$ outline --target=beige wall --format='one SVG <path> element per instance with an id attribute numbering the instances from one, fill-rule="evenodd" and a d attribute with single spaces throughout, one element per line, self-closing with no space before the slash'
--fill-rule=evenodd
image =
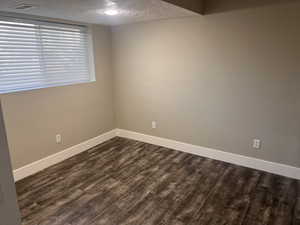
<path id="1" fill-rule="evenodd" d="M 99 135 L 114 128 L 114 124 L 111 63 L 111 33 L 109 28 L 101 26 L 93 26 L 96 73 L 96 82 L 91 83 L 43 89 L 10 94 L 1 96 L 11 155 L 14 169 L 18 168 L 58 152 L 72 146 Z M 62 134 L 63 144 L 56 144 L 55 139 L 55 134 Z"/>
<path id="2" fill-rule="evenodd" d="M 170 20 L 121 26 L 113 29 L 112 37 L 109 27 L 94 26 L 94 45 L 97 82 L 91 83 L 36 90 L 3 95 L 1 97 L 13 166 L 16 169 L 99 135 L 116 127 L 173 139 L 180 141 L 296 166 L 300 166 L 300 31 L 300 4 L 285 5 L 214 14 L 208 16 L 174 20 Z M 257 137 L 263 140 L 263 148 L 257 152 L 251 148 L 252 139 Z M 55 136 L 62 133 L 63 144 L 55 144 Z M 158 128 L 153 130 L 150 123 L 154 120 L 158 122 Z"/>
<path id="3" fill-rule="evenodd" d="M 226 151 L 300 167 L 300 26 L 300 4 L 282 5 L 215 14 L 204 17 L 170 20 L 122 26 L 113 29 L 114 68 L 115 78 L 114 84 L 117 127 Z M 262 150 L 252 150 L 252 138 L 262 138 L 263 145 Z M 151 129 L 151 120 L 156 120 L 159 126 L 156 130 Z"/>

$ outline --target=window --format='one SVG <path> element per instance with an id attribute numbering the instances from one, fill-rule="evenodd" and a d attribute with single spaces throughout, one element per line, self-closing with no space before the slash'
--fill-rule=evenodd
<path id="1" fill-rule="evenodd" d="M 77 25 L 71 25 L 56 23 L 12 18 L 3 16 L 0 16 L 0 93 L 6 93 L 18 91 L 80 83 L 95 81 L 92 48 L 88 27 Z"/>

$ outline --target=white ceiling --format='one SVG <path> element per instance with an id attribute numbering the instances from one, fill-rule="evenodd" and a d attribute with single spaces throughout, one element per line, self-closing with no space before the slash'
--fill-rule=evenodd
<path id="1" fill-rule="evenodd" d="M 191 16 L 198 15 L 195 13 L 187 10 L 159 0 L 0 0 L 0 11 L 13 12 L 32 15 L 42 16 L 61 19 L 71 20 L 81 22 L 97 24 L 116 25 L 145 21 L 163 19 Z M 108 8 L 114 6 L 120 11 L 119 15 L 113 16 L 104 15 L 104 11 Z M 22 4 L 22 3 L 31 4 L 37 7 L 36 8 L 25 10 L 17 10 L 15 6 Z"/>

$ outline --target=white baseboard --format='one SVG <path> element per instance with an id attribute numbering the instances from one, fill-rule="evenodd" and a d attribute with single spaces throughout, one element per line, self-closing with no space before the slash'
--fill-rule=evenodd
<path id="1" fill-rule="evenodd" d="M 13 171 L 15 182 L 34 174 L 40 171 L 65 160 L 73 156 L 83 152 L 117 136 L 131 139 L 165 147 L 176 150 L 200 156 L 222 161 L 238 165 L 260 170 L 300 180 L 300 168 L 294 167 L 287 165 L 263 160 L 222 151 L 176 141 L 169 139 L 152 136 L 121 129 L 115 129 L 108 132 L 69 148 L 60 152 L 37 161 Z"/>
<path id="2" fill-rule="evenodd" d="M 136 140 L 173 149 L 184 152 L 201 156 L 234 164 L 247 167 L 264 171 L 296 179 L 300 179 L 300 168 L 294 167 L 288 165 L 272 162 L 250 157 L 240 155 L 226 152 L 209 148 L 194 145 L 163 138 L 147 135 L 126 130 L 121 129 L 117 129 L 116 132 L 117 136 Z"/>
<path id="3" fill-rule="evenodd" d="M 15 182 L 34 174 L 40 171 L 49 167 L 65 160 L 73 156 L 83 152 L 106 141 L 111 139 L 116 136 L 116 131 L 115 129 L 108 132 L 93 138 L 74 146 L 52 155 L 37 161 L 20 168 L 13 171 Z"/>

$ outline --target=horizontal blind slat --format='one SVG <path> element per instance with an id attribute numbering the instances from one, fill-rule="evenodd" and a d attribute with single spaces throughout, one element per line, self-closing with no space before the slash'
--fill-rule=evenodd
<path id="1" fill-rule="evenodd" d="M 39 64 L 38 65 L 22 66 L 1 66 L 0 69 L 0 73 L 3 72 L 15 71 L 30 70 L 40 69 L 42 67 Z M 43 66 L 47 69 L 56 68 L 73 69 L 85 68 L 85 64 L 72 65 L 62 64 L 46 64 Z"/>
<path id="2" fill-rule="evenodd" d="M 86 77 L 86 73 L 80 72 L 76 77 L 75 79 L 72 75 L 72 73 L 66 73 L 62 74 L 65 76 L 61 76 L 61 74 L 59 74 L 52 72 L 54 73 L 49 73 L 49 76 L 46 78 L 40 73 L 24 74 L 22 80 L 21 80 L 17 77 L 4 77 L 0 79 L 1 85 L 9 83 L 25 83 L 29 80 L 47 80 L 55 78 L 57 80 L 63 80 L 68 79 L 68 76 L 74 80 L 78 79 L 78 77 Z"/>
<path id="3" fill-rule="evenodd" d="M 40 43 L 35 42 L 23 41 L 22 43 L 22 40 L 18 41 L 10 41 L 0 40 L 0 46 L 8 46 L 33 47 L 41 47 Z M 46 42 L 48 43 L 43 43 L 43 46 L 46 47 L 66 47 L 70 48 L 77 47 L 83 48 L 88 44 L 84 42 L 78 43 L 56 43 Z"/>
<path id="4" fill-rule="evenodd" d="M 6 45 L 0 45 L 0 51 L 6 51 L 4 50 L 13 51 L 25 51 L 36 50 L 41 51 L 41 47 L 37 46 L 24 46 Z M 44 45 L 43 50 L 52 51 L 50 50 L 56 51 L 54 50 L 63 51 L 85 51 L 87 50 L 79 46 L 78 47 L 74 46 L 75 47 L 67 47 L 69 46 L 64 47 L 64 46 L 59 47 L 53 46 L 45 46 Z"/>

